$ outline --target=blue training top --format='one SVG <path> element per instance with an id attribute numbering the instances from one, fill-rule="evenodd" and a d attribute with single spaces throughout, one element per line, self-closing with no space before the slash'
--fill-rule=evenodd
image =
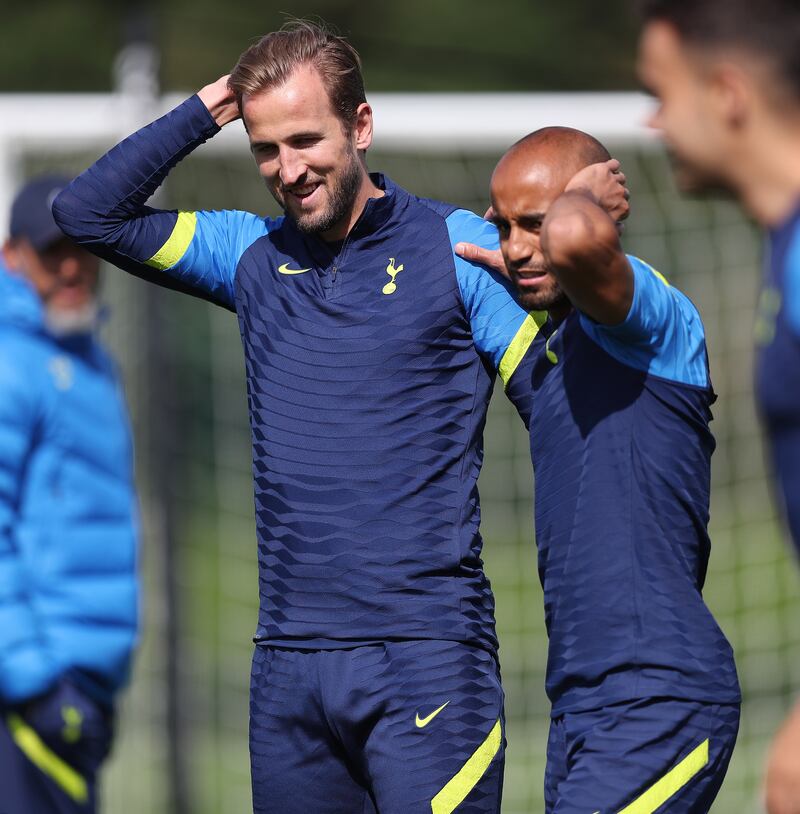
<path id="1" fill-rule="evenodd" d="M 739 701 L 739 690 L 731 648 L 702 599 L 710 546 L 706 528 L 709 514 L 710 459 L 715 443 L 708 428 L 714 396 L 709 379 L 703 327 L 694 305 L 645 263 L 630 257 L 636 288 L 627 320 L 615 327 L 603 326 L 574 310 L 558 325 L 536 312 L 529 319 L 536 338 L 507 388 L 530 428 L 536 487 L 535 509 L 540 578 L 544 589 L 546 623 L 550 640 L 546 685 L 555 716 L 645 697 L 669 697 L 721 703 Z"/>
<path id="2" fill-rule="evenodd" d="M 386 195 L 370 200 L 342 246 L 336 252 L 319 238 L 301 233 L 290 218 L 264 219 L 242 212 L 164 212 L 143 205 L 174 164 L 219 129 L 200 100 L 196 97 L 124 141 L 73 182 L 53 206 L 59 224 L 72 238 L 140 276 L 210 299 L 237 312 L 244 349 L 251 424 L 260 583 L 258 640 L 314 649 L 393 639 L 451 639 L 496 648 L 491 590 L 481 567 L 477 479 L 482 460 L 482 429 L 496 371 L 509 380 L 522 353 L 518 331 L 528 316 L 514 301 L 506 282 L 455 256 L 453 246 L 461 240 L 497 247 L 496 230 L 474 214 L 440 203 L 418 199 L 379 175 L 374 178 Z"/>
<path id="3" fill-rule="evenodd" d="M 770 233 L 768 258 L 765 267 L 765 279 L 756 327 L 757 360 L 755 382 L 756 399 L 767 430 L 768 442 L 778 487 L 778 494 L 794 544 L 800 554 L 800 205 L 784 224 Z"/>

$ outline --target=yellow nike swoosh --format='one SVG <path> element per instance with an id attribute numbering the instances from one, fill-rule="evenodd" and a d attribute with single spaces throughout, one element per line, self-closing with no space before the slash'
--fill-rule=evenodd
<path id="1" fill-rule="evenodd" d="M 415 723 L 417 728 L 423 728 L 435 718 L 450 702 L 448 701 L 437 709 L 424 718 L 420 718 L 419 713 L 416 714 Z"/>
<path id="2" fill-rule="evenodd" d="M 288 268 L 288 263 L 285 263 L 278 267 L 278 272 L 285 275 L 292 275 L 301 274 L 310 271 L 308 268 L 304 269 L 292 269 Z"/>

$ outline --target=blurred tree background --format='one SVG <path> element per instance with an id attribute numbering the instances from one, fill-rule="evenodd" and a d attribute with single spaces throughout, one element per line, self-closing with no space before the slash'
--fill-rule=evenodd
<path id="1" fill-rule="evenodd" d="M 236 321 L 231 314 L 108 270 L 105 295 L 113 313 L 106 334 L 123 370 L 134 423 L 145 532 L 143 638 L 131 687 L 122 699 L 119 738 L 103 785 L 107 814 L 242 814 L 250 809 L 247 745 L 247 681 L 257 594 L 250 445 L 242 354 Z M 187 94 L 230 70 L 242 50 L 288 17 L 321 18 L 351 39 L 362 55 L 368 91 L 597 91 L 635 89 L 636 0 L 538 0 L 294 0 L 1 0 L 0 94 L 13 93 L 16 106 L 30 93 L 105 92 L 115 89 L 115 64 L 125 45 L 146 41 L 158 55 L 160 90 Z M 635 207 L 626 228 L 626 248 L 650 261 L 698 304 L 706 326 L 716 391 L 712 555 L 706 598 L 735 647 L 746 701 L 737 751 L 715 812 L 760 812 L 758 789 L 765 748 L 800 683 L 800 584 L 769 499 L 751 393 L 752 329 L 760 256 L 760 238 L 731 203 L 687 201 L 677 194 L 665 154 L 648 142 L 611 144 L 626 169 Z M 527 437 L 500 393 L 490 409 L 481 490 L 486 564 L 497 599 L 509 741 L 504 800 L 506 814 L 540 813 L 549 706 L 543 691 L 546 645 L 532 534 L 532 480 Z M 498 148 L 427 151 L 415 143 L 386 148 L 378 141 L 369 163 L 411 190 L 482 212 Z M 201 150 L 173 171 L 157 205 L 188 208 L 229 207 L 276 215 L 243 142 L 239 152 Z M 3 146 L 0 113 L 0 163 L 22 177 L 47 169 L 78 173 L 107 146 L 59 139 L 59 115 L 48 110 L 37 119 L 40 139 Z M 69 115 L 82 115 L 73 101 Z"/>
<path id="2" fill-rule="evenodd" d="M 309 0 L 305 2 L 234 0 L 165 0 L 142 2 L 115 0 L 30 0 L 26 3 L 2 0 L 3 47 L 0 51 L 0 92 L 108 91 L 112 88 L 114 57 L 127 42 L 144 37 L 153 41 L 161 55 L 160 78 L 163 90 L 194 90 L 230 69 L 241 51 L 256 37 L 280 26 L 288 15 L 323 19 L 355 42 L 364 61 L 367 86 L 370 91 L 487 90 L 501 91 L 630 89 L 636 86 L 633 68 L 637 19 L 630 0 L 612 0 L 601 5 L 594 0 L 566 0 L 557 4 L 524 0 L 379 0 L 369 3 L 346 0 Z"/>

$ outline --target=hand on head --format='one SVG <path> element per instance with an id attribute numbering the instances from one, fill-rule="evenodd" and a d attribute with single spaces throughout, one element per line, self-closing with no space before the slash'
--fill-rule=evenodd
<path id="1" fill-rule="evenodd" d="M 595 163 L 585 167 L 576 173 L 568 183 L 564 192 L 577 192 L 587 195 L 611 217 L 618 224 L 630 215 L 630 193 L 626 186 L 626 176 L 620 171 L 620 163 L 616 158 L 605 162 Z"/>
<path id="2" fill-rule="evenodd" d="M 229 75 L 225 75 L 198 91 L 198 96 L 207 108 L 219 127 L 223 126 L 240 118 L 240 112 L 237 100 L 235 95 L 228 85 Z"/>

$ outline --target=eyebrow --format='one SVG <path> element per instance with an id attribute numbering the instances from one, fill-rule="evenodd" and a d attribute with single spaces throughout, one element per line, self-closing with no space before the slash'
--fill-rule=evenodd
<path id="1" fill-rule="evenodd" d="M 547 213 L 543 212 L 525 212 L 517 218 L 517 221 L 525 224 L 534 223 L 541 223 L 544 219 Z"/>

